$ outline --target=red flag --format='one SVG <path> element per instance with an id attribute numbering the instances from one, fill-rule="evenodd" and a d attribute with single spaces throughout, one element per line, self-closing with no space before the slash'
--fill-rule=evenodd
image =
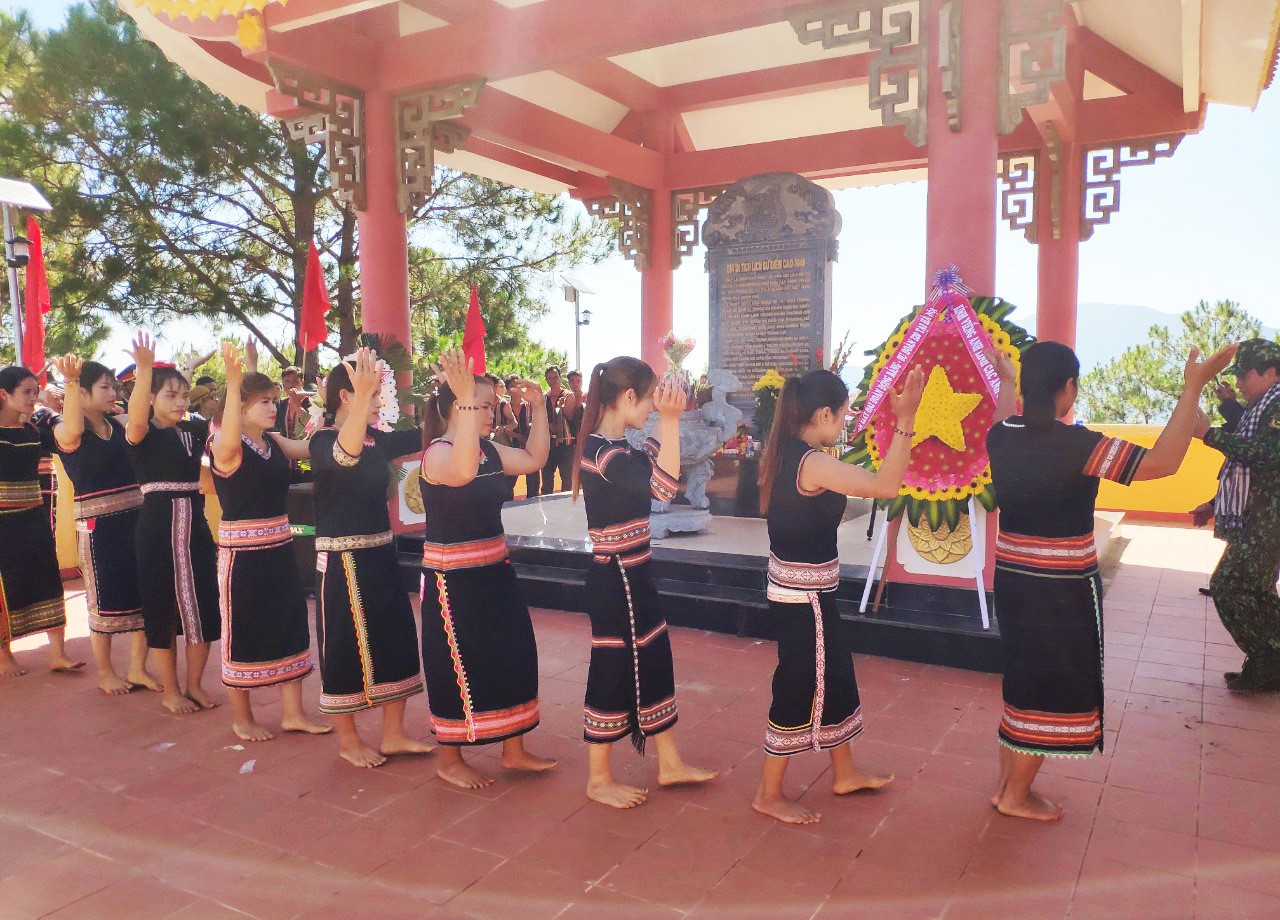
<path id="1" fill-rule="evenodd" d="M 304 352 L 311 352 L 327 339 L 326 315 L 331 308 L 324 275 L 315 244 L 311 241 L 305 275 L 299 331 L 299 340 Z"/>
<path id="2" fill-rule="evenodd" d="M 470 302 L 464 333 L 463 346 L 463 353 L 473 361 L 473 370 L 475 374 L 485 374 L 487 369 L 485 345 L 485 338 L 486 330 L 482 319 L 477 287 L 473 284 L 471 289 Z"/>
<path id="3" fill-rule="evenodd" d="M 41 386 L 47 382 L 45 348 L 45 335 L 43 316 L 51 311 L 51 300 L 45 270 L 40 229 L 34 217 L 28 216 L 27 233 L 30 243 L 30 256 L 26 274 L 26 287 L 24 305 L 24 324 L 22 349 L 24 362 L 28 368 L 38 375 Z"/>

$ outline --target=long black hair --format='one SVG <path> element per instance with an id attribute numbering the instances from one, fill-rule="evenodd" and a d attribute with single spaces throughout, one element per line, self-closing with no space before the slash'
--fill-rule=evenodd
<path id="1" fill-rule="evenodd" d="M 834 413 L 839 412 L 849 397 L 848 387 L 840 377 L 828 370 L 819 369 L 810 371 L 800 377 L 790 377 L 785 381 L 776 406 L 774 422 L 770 431 L 760 466 L 759 479 L 760 511 L 767 514 L 773 484 L 780 462 L 780 444 L 785 438 L 796 437 L 817 411 L 827 407 Z"/>
<path id="2" fill-rule="evenodd" d="M 574 453 L 572 493 L 575 500 L 580 490 L 580 469 L 586 439 L 599 425 L 605 410 L 614 406 L 627 390 L 634 390 L 638 398 L 645 398 L 657 387 L 657 376 L 650 365 L 639 359 L 629 356 L 619 356 L 594 366 L 591 376 L 589 389 Z"/>
<path id="3" fill-rule="evenodd" d="M 82 365 L 78 381 L 79 386 L 85 391 L 89 391 L 104 377 L 109 377 L 114 385 L 116 381 L 115 373 L 111 369 L 96 361 L 85 361 Z M 67 381 L 69 386 L 71 381 Z"/>
<path id="4" fill-rule="evenodd" d="M 1050 341 L 1041 341 L 1034 344 L 1021 355 L 1020 387 L 1023 404 L 1023 419 L 1025 423 L 1034 427 L 1044 427 L 1050 425 L 1057 417 L 1055 402 L 1056 396 L 1068 382 L 1078 381 L 1080 373 L 1080 362 L 1073 350 L 1064 344 Z"/>
<path id="5" fill-rule="evenodd" d="M 424 449 L 437 439 L 444 435 L 458 397 L 448 384 L 441 382 L 435 392 L 428 400 L 422 428 L 423 443 Z M 477 375 L 472 376 L 477 386 L 493 386 L 492 375 Z"/>

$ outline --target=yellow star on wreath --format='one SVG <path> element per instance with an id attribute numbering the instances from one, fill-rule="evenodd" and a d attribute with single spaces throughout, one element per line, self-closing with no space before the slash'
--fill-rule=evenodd
<path id="1" fill-rule="evenodd" d="M 922 397 L 916 420 L 916 432 L 912 444 L 913 448 L 934 435 L 953 450 L 963 452 L 967 450 L 962 421 L 977 408 L 982 399 L 982 393 L 961 393 L 954 390 L 945 370 L 940 364 L 932 369 Z"/>

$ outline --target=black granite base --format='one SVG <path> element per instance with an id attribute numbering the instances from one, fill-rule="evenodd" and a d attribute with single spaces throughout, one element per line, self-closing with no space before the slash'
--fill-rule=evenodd
<path id="1" fill-rule="evenodd" d="M 866 566 L 842 566 L 836 603 L 855 652 L 973 670 L 999 672 L 1002 668 L 998 626 L 993 617 L 991 630 L 982 629 L 974 591 L 949 588 L 895 584 L 888 585 L 878 613 L 859 614 L 858 609 L 866 576 Z M 762 639 L 772 639 L 768 604 L 764 592 L 764 560 L 759 557 L 655 547 L 651 569 L 659 594 L 668 605 L 666 614 L 669 624 Z M 507 538 L 526 602 L 531 606 L 576 611 L 585 610 L 585 574 L 592 561 L 585 542 L 511 537 Z M 406 588 L 418 591 L 418 554 L 414 541 L 400 538 Z"/>

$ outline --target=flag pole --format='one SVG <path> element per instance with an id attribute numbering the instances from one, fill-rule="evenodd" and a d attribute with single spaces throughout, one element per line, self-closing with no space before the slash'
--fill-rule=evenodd
<path id="1" fill-rule="evenodd" d="M 13 325 L 15 360 L 17 366 L 23 366 L 22 348 L 23 344 L 22 322 L 17 268 L 12 265 L 13 252 L 10 241 L 13 236 L 9 204 L 0 204 L 0 209 L 3 215 L 3 223 L 4 243 L 7 267 L 9 292 Z"/>

